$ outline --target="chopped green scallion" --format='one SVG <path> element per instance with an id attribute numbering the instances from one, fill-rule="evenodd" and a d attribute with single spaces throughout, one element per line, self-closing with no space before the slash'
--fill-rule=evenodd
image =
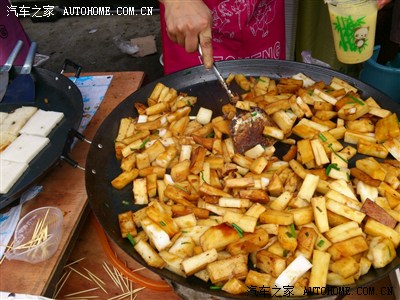
<path id="1" fill-rule="evenodd" d="M 336 165 L 338 164 L 333 163 L 335 164 L 329 164 L 326 169 L 326 175 L 329 176 L 331 169 L 340 170 L 340 168 Z"/>
<path id="2" fill-rule="evenodd" d="M 321 133 L 318 134 L 319 138 L 323 141 L 321 142 L 326 142 L 327 140 L 327 138 Z"/>
<path id="3" fill-rule="evenodd" d="M 317 244 L 318 247 L 322 247 L 324 244 L 324 240 L 319 240 L 319 242 Z"/>
<path id="4" fill-rule="evenodd" d="M 352 100 L 361 105 L 365 105 L 365 103 L 356 97 L 352 95 L 348 95 Z"/>
<path id="5" fill-rule="evenodd" d="M 127 237 L 131 244 L 134 246 L 136 245 L 136 242 L 130 233 L 128 231 Z"/>
<path id="6" fill-rule="evenodd" d="M 346 163 L 348 163 L 347 159 L 343 158 L 335 149 L 334 151 L 332 144 L 329 144 L 328 146 L 336 156 L 338 156 L 340 159 Z"/>
<path id="7" fill-rule="evenodd" d="M 294 224 L 293 223 L 291 224 L 290 225 L 292 237 L 296 238 L 296 233 Z"/>
<path id="8" fill-rule="evenodd" d="M 142 143 L 139 148 L 142 149 L 144 148 L 146 144 L 150 141 L 150 139 L 148 136 Z"/>
<path id="9" fill-rule="evenodd" d="M 202 170 L 200 173 L 201 178 L 203 182 L 206 182 L 204 177 L 204 173 Z"/>
<path id="10" fill-rule="evenodd" d="M 237 224 L 233 223 L 232 222 L 232 226 L 237 232 L 240 237 L 243 237 L 243 233 L 244 233 L 243 229 L 238 226 Z"/>
<path id="11" fill-rule="evenodd" d="M 176 186 L 177 188 L 182 190 L 186 192 L 186 189 L 183 187 L 177 184 L 175 184 L 175 188 Z"/>
<path id="12" fill-rule="evenodd" d="M 217 286 L 214 285 L 210 286 L 210 289 L 213 290 L 218 290 L 222 289 L 222 286 Z"/>
<path id="13" fill-rule="evenodd" d="M 213 138 L 214 136 L 214 132 L 209 133 L 206 137 L 209 138 Z"/>

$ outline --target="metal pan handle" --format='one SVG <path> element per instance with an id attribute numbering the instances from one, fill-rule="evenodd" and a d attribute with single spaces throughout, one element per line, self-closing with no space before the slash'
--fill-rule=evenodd
<path id="1" fill-rule="evenodd" d="M 23 44 L 22 40 L 18 40 L 14 48 L 4 65 L 0 70 L 2 72 L 9 72 L 17 56 L 23 45 Z"/>
<path id="2" fill-rule="evenodd" d="M 68 135 L 62 154 L 60 158 L 66 162 L 73 167 L 85 171 L 85 168 L 79 165 L 76 161 L 72 159 L 69 155 L 70 150 L 75 139 L 76 138 L 89 144 L 93 143 L 89 140 L 85 138 L 85 136 L 76 130 L 75 129 L 71 129 L 68 134 Z"/>
<path id="3" fill-rule="evenodd" d="M 68 66 L 71 66 L 75 71 L 75 76 L 74 74 L 75 79 L 74 82 L 78 79 L 82 70 L 82 66 L 74 62 L 69 59 L 65 59 L 61 70 L 60 73 L 61 74 L 63 74 Z"/>
<path id="4" fill-rule="evenodd" d="M 32 42 L 30 46 L 29 51 L 27 55 L 23 66 L 20 73 L 23 74 L 30 74 L 37 47 L 37 43 L 36 42 Z"/>

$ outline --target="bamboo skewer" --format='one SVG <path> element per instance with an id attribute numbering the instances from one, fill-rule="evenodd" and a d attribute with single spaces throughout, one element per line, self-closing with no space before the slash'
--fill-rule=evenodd
<path id="1" fill-rule="evenodd" d="M 98 280 L 101 280 L 92 273 L 85 268 L 85 269 L 88 273 L 89 275 L 92 279 L 99 287 L 100 288 L 107 294 L 108 294 L 108 293 Z"/>
<path id="2" fill-rule="evenodd" d="M 72 297 L 68 297 L 62 299 L 66 300 L 79 300 L 92 299 L 96 299 L 100 298 L 99 296 L 95 295 L 90 296 L 90 295 L 88 296 L 83 296 L 79 297 L 79 296 L 74 297 L 74 296 Z"/>
<path id="3" fill-rule="evenodd" d="M 141 290 L 142 290 L 146 287 L 141 287 L 143 288 L 138 288 L 134 290 L 129 290 L 131 291 L 126 292 L 123 294 L 118 295 L 111 298 L 108 298 L 108 300 L 118 300 L 116 299 L 120 300 L 123 299 L 128 296 L 135 294 Z"/>
<path id="4" fill-rule="evenodd" d="M 84 278 L 92 282 L 92 279 L 91 279 L 75 269 L 70 266 L 69 268 L 73 271 L 75 272 Z"/>
<path id="5" fill-rule="evenodd" d="M 118 288 L 122 289 L 122 287 L 118 282 L 118 281 L 113 273 L 109 267 L 105 262 L 103 265 L 103 267 L 106 271 L 109 276 L 113 281 L 117 287 L 120 287 Z"/>
<path id="6" fill-rule="evenodd" d="M 64 285 L 68 278 L 72 272 L 70 269 L 67 275 L 66 275 L 64 280 L 59 288 L 56 290 L 54 295 L 53 298 L 56 298 Z"/>
<path id="7" fill-rule="evenodd" d="M 99 289 L 99 287 L 94 287 L 96 288 L 93 288 L 77 292 L 71 293 L 64 296 L 66 297 L 78 295 L 84 293 L 85 293 Z"/>
<path id="8" fill-rule="evenodd" d="M 64 296 L 63 300 L 79 300 L 101 298 L 100 296 L 96 295 L 82 295 L 82 294 L 94 291 L 101 289 L 104 293 L 109 294 L 109 292 L 103 287 L 107 284 L 87 268 L 83 267 L 86 272 L 88 276 L 79 271 L 71 266 L 71 265 L 75 264 L 84 259 L 82 258 L 78 260 L 71 263 L 66 266 L 69 270 L 69 273 L 64 273 L 59 281 L 56 285 L 56 287 L 62 282 L 61 286 L 57 289 L 52 298 L 56 298 L 70 275 L 73 272 L 77 273 L 80 276 L 96 284 L 97 286 L 89 289 L 68 294 Z M 130 297 L 128 298 L 132 300 L 136 299 L 138 292 L 146 287 L 141 287 L 133 290 L 133 282 L 127 278 L 123 276 L 121 272 L 113 266 L 112 269 L 105 261 L 103 264 L 103 268 L 114 283 L 117 288 L 121 290 L 122 293 L 107 299 L 112 300 L 120 300 Z M 138 271 L 138 269 L 133 271 Z"/>
<path id="9" fill-rule="evenodd" d="M 64 268 L 66 268 L 72 265 L 76 264 L 81 261 L 85 259 L 87 257 L 83 257 L 70 263 L 64 266 Z"/>
<path id="10" fill-rule="evenodd" d="M 93 273 L 86 268 L 84 266 L 84 268 L 88 274 L 93 276 L 96 280 L 104 285 L 106 285 L 104 281 L 103 281 Z"/>

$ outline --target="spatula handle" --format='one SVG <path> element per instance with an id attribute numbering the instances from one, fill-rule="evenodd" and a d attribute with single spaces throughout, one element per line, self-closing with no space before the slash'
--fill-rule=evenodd
<path id="1" fill-rule="evenodd" d="M 23 44 L 22 40 L 18 40 L 14 48 L 4 65 L 1 69 L 2 72 L 6 72 L 10 71 L 11 68 Z"/>
<path id="2" fill-rule="evenodd" d="M 29 51 L 27 55 L 23 66 L 21 69 L 21 74 L 30 74 L 33 63 L 34 58 L 35 56 L 37 45 L 37 43 L 36 42 L 32 42 L 30 46 Z"/>

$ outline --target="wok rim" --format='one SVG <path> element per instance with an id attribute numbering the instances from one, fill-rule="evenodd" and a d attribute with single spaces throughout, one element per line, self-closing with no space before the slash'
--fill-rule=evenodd
<path id="1" fill-rule="evenodd" d="M 127 104 L 135 101 L 144 102 L 150 94 L 155 85 L 160 82 L 180 92 L 188 81 L 192 83 L 189 87 L 195 85 L 204 83 L 206 84 L 210 83 L 219 84 L 212 73 L 205 70 L 203 66 L 197 66 L 173 73 L 145 85 L 122 101 L 103 121 L 99 127 L 93 139 L 87 157 L 86 164 L 85 181 L 89 203 L 99 223 L 110 239 L 121 249 L 130 256 L 137 262 L 162 277 L 175 284 L 184 286 L 190 289 L 226 299 L 259 299 L 259 296 L 251 297 L 244 294 L 240 295 L 233 295 L 220 291 L 211 290 L 204 287 L 200 289 L 197 285 L 193 288 L 193 280 L 179 276 L 167 270 L 161 270 L 148 266 L 141 258 L 137 259 L 138 254 L 133 250 L 129 242 L 117 237 L 120 233 L 110 228 L 105 220 L 97 201 L 99 194 L 94 192 L 93 181 L 93 176 L 97 176 L 95 154 L 104 150 L 104 138 L 103 133 L 110 130 L 109 124 L 118 112 L 124 111 L 124 115 L 131 115 L 130 111 L 134 111 L 132 107 L 129 112 L 123 109 Z M 383 107 L 395 112 L 400 116 L 400 104 L 396 103 L 382 92 L 371 86 L 345 74 L 324 67 L 291 61 L 255 59 L 242 59 L 244 60 L 221 61 L 216 63 L 222 74 L 226 78 L 228 74 L 239 68 L 240 72 L 247 76 L 259 76 L 263 75 L 268 76 L 270 71 L 260 70 L 261 68 L 266 67 L 276 68 L 272 77 L 281 77 L 282 72 L 292 69 L 292 75 L 301 72 L 314 79 L 310 74 L 319 73 L 325 77 L 331 78 L 335 76 L 344 80 L 361 91 L 362 98 L 365 99 L 365 94 L 374 98 Z M 383 269 L 376 270 L 370 270 L 368 274 L 374 278 L 365 283 L 357 284 L 349 286 L 351 290 L 361 287 L 371 285 L 385 277 L 392 271 L 400 266 L 400 246 L 397 250 L 397 262 L 393 264 L 394 261 Z M 314 295 L 306 298 L 319 299 L 325 299 L 331 297 L 324 295 Z M 289 299 L 305 299 L 305 297 L 293 297 Z M 259 74 L 253 74 L 254 70 L 257 70 Z M 118 223 L 116 216 L 113 223 Z M 118 115 L 118 120 L 124 116 Z M 177 276 L 182 280 L 175 280 Z M 103 207 L 103 209 L 109 210 L 109 208 Z M 175 82 L 177 85 L 170 85 Z M 101 149 L 98 145 L 102 145 Z"/>
<path id="2" fill-rule="evenodd" d="M 57 74 L 51 71 L 36 67 L 32 67 L 31 74 L 35 82 L 35 99 L 34 103 L 29 102 L 11 103 L 0 103 L 0 111 L 5 112 L 10 112 L 17 108 L 24 106 L 34 106 L 44 110 L 49 110 L 60 111 L 64 113 L 64 118 L 52 131 L 47 137 L 50 139 L 49 144 L 29 163 L 29 167 L 14 185 L 10 189 L 6 194 L 0 194 L 0 209 L 1 209 L 11 204 L 15 201 L 28 189 L 36 183 L 42 178 L 59 162 L 68 142 L 68 135 L 71 129 L 78 130 L 83 117 L 83 102 L 81 93 L 78 87 L 70 80 L 62 74 Z M 10 71 L 10 78 L 17 75 L 21 67 L 13 67 Z"/>

